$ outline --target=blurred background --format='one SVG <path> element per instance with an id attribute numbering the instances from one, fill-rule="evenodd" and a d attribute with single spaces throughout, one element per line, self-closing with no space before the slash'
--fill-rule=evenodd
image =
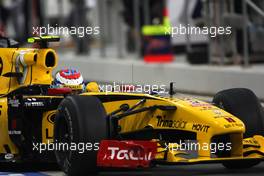
<path id="1" fill-rule="evenodd" d="M 171 81 L 175 81 L 179 91 L 211 95 L 221 89 L 236 87 L 247 87 L 253 89 L 259 97 L 264 98 L 264 47 L 264 0 L 258 0 L 126 0 L 0 0 L 0 29 L 1 33 L 20 42 L 21 46 L 26 46 L 26 39 L 33 35 L 33 27 L 50 25 L 55 26 L 77 27 L 84 26 L 99 27 L 100 34 L 96 35 L 86 35 L 82 38 L 75 35 L 61 35 L 61 43 L 51 45 L 57 50 L 60 57 L 60 63 L 58 68 L 67 67 L 74 67 L 82 71 L 85 79 L 106 82 L 114 81 L 128 83 L 153 84 L 167 84 Z M 200 27 L 225 27 L 230 26 L 233 34 L 227 35 L 217 35 L 213 37 L 203 34 L 177 34 L 173 36 L 163 31 L 167 27 L 173 27 L 178 25 Z"/>
<path id="2" fill-rule="evenodd" d="M 51 43 L 50 47 L 55 48 L 59 56 L 59 64 L 54 73 L 59 69 L 67 67 L 79 69 L 86 81 L 97 81 L 101 83 L 112 83 L 152 85 L 165 85 L 169 86 L 169 82 L 175 82 L 177 91 L 205 100 L 210 101 L 215 93 L 221 90 L 236 87 L 243 87 L 252 89 L 260 99 L 264 101 L 264 0 L 259 0 L 0 0 L 0 34 L 14 39 L 20 42 L 20 47 L 31 47 L 26 42 L 27 38 L 36 35 L 33 28 L 50 26 L 57 27 L 90 27 L 94 28 L 99 27 L 99 34 L 79 36 L 62 34 L 60 43 Z M 232 34 L 228 35 L 218 35 L 214 37 L 204 34 L 179 34 L 171 35 L 165 32 L 169 27 L 176 27 L 181 25 L 187 27 L 231 27 Z M 191 175 L 195 173 L 213 174 L 218 173 L 225 175 L 230 172 L 220 167 L 200 165 L 181 168 L 177 167 L 178 171 Z M 256 170 L 247 170 L 245 174 L 256 172 L 263 173 L 263 170 L 253 168 Z M 157 175 L 168 175 L 167 168 L 161 170 Z M 49 172 L 44 175 L 64 175 L 58 172 Z M 176 170 L 172 170 L 170 175 L 174 174 Z M 60 35 L 55 32 L 49 35 Z M 146 175 L 153 175 L 148 171 Z M 0 175 L 8 175 L 0 172 Z M 232 171 L 230 175 L 236 174 Z M 240 170 L 237 174 L 241 175 Z"/>

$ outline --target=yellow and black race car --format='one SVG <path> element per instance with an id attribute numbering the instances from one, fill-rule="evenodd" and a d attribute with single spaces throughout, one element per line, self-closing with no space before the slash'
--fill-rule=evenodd
<path id="1" fill-rule="evenodd" d="M 88 92 L 77 94 L 71 92 L 70 88 L 55 88 L 51 86 L 53 80 L 52 73 L 58 62 L 57 56 L 54 50 L 47 48 L 48 42 L 60 40 L 56 37 L 36 37 L 28 40 L 32 43 L 38 43 L 41 48 L 19 48 L 16 43 L 7 38 L 0 39 L 0 92 L 0 161 L 5 162 L 19 162 L 36 161 L 57 162 L 65 172 L 71 175 L 79 175 L 96 172 L 101 168 L 125 168 L 150 167 L 159 164 L 185 164 L 208 163 L 222 163 L 226 167 L 231 169 L 242 168 L 248 168 L 258 164 L 264 159 L 264 111 L 257 97 L 252 91 L 242 88 L 236 88 L 222 91 L 216 94 L 211 103 L 201 101 L 196 99 L 173 96 L 173 83 L 170 87 L 170 96 L 166 96 L 135 93 L 115 92 Z"/>

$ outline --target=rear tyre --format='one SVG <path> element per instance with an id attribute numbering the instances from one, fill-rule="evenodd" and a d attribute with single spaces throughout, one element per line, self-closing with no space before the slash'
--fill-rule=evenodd
<path id="1" fill-rule="evenodd" d="M 246 129 L 244 136 L 245 138 L 252 137 L 255 135 L 264 135 L 264 112 L 259 100 L 255 94 L 251 90 L 243 88 L 235 88 L 221 91 L 215 95 L 213 99 L 213 103 L 217 106 L 237 117 L 242 120 L 245 125 Z M 227 168 L 230 169 L 238 169 L 249 168 L 259 164 L 259 161 L 252 160 L 248 161 L 235 161 L 237 162 L 227 161 L 222 164 Z"/>
<path id="2" fill-rule="evenodd" d="M 54 132 L 54 141 L 57 145 L 63 144 L 67 144 L 73 148 L 66 149 L 62 150 L 62 148 L 55 150 L 56 159 L 63 171 L 69 175 L 86 175 L 89 173 L 93 173 L 97 172 L 97 150 L 99 149 L 99 145 L 100 141 L 107 138 L 107 126 L 106 113 L 104 108 L 101 102 L 97 97 L 87 96 L 82 96 L 77 95 L 73 96 L 69 96 L 64 99 L 59 106 L 55 121 Z M 74 144 L 76 147 L 72 147 Z"/>

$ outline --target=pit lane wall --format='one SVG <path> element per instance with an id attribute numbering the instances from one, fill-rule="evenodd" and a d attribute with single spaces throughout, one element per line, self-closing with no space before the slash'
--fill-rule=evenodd
<path id="1" fill-rule="evenodd" d="M 111 82 L 131 84 L 131 83 L 138 84 L 158 85 L 164 84 L 169 86 L 169 82 L 175 82 L 176 88 L 178 91 L 208 95 L 212 95 L 221 90 L 230 88 L 241 87 L 252 89 L 260 99 L 264 100 L 264 65 L 258 65 L 247 68 L 243 68 L 239 66 L 209 66 L 205 65 L 201 66 L 195 66 L 184 63 L 156 64 L 147 64 L 140 60 L 129 59 L 97 58 L 88 58 L 84 56 L 76 57 L 71 57 L 60 54 L 60 59 L 58 69 L 68 67 L 79 69 L 83 74 L 85 80 L 104 82 Z"/>

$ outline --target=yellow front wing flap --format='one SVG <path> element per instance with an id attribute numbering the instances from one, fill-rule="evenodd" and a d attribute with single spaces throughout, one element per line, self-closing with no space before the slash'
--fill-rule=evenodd
<path id="1" fill-rule="evenodd" d="M 161 162 L 162 163 L 181 164 L 185 164 L 206 163 L 219 163 L 223 161 L 234 160 L 250 160 L 255 159 L 260 160 L 264 160 L 264 137 L 259 135 L 256 135 L 251 138 L 247 138 L 243 140 L 243 156 L 235 156 L 222 158 L 218 158 L 204 157 L 198 156 L 195 158 L 191 158 L 187 156 L 191 155 L 188 152 L 173 150 L 178 147 L 178 143 L 168 143 L 165 147 L 158 142 L 158 144 L 157 153 L 155 158 L 156 160 Z"/>

